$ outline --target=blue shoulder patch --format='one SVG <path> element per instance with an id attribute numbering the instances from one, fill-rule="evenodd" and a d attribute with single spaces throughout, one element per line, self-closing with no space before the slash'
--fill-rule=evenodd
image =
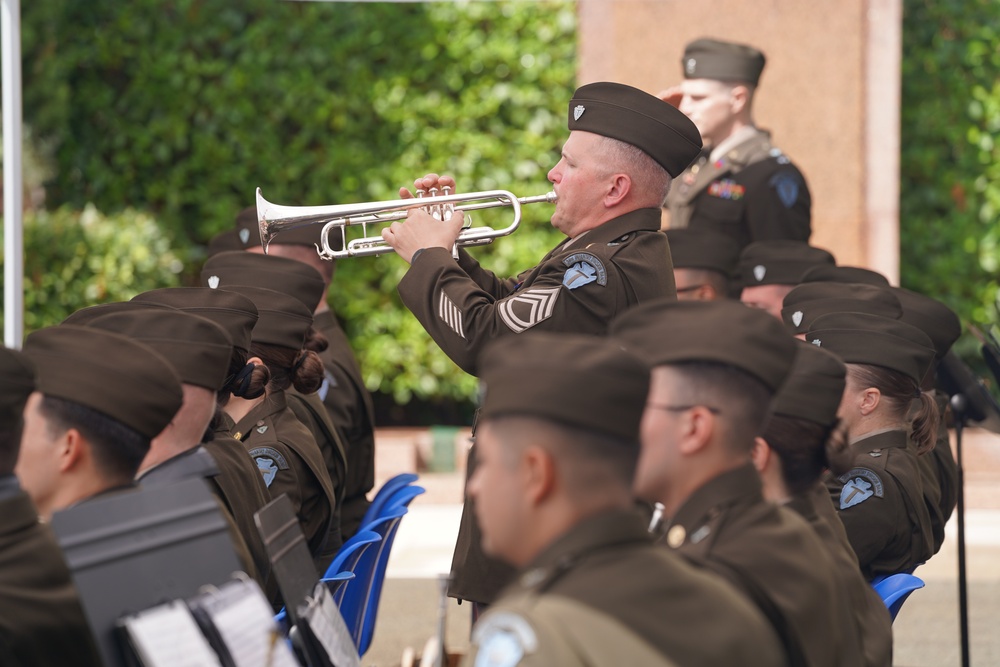
<path id="1" fill-rule="evenodd" d="M 288 469 L 289 465 L 283 455 L 275 449 L 270 447 L 257 447 L 248 452 L 255 462 L 264 480 L 267 487 L 270 487 L 276 476 L 279 471 Z"/>
<path id="2" fill-rule="evenodd" d="M 838 478 L 844 484 L 840 497 L 840 509 L 843 510 L 861 503 L 872 497 L 884 497 L 884 486 L 882 481 L 876 473 L 868 469 L 862 468 L 855 468 Z"/>
<path id="3" fill-rule="evenodd" d="M 786 208 L 790 208 L 794 205 L 798 198 L 800 183 L 798 178 L 793 174 L 786 172 L 780 172 L 772 177 L 769 183 L 770 186 L 775 189 L 779 199 Z"/>
<path id="4" fill-rule="evenodd" d="M 563 285 L 572 290 L 585 285 L 595 282 L 603 286 L 607 284 L 607 273 L 602 261 L 592 254 L 585 252 L 579 252 L 566 257 L 562 262 L 568 267 L 563 277 Z"/>
<path id="5" fill-rule="evenodd" d="M 472 643 L 477 648 L 474 667 L 514 667 L 519 664 L 525 655 L 533 653 L 537 649 L 538 643 L 537 637 L 529 622 L 517 613 L 506 611 L 498 611 L 491 614 L 485 614 L 476 624 L 473 630 Z"/>

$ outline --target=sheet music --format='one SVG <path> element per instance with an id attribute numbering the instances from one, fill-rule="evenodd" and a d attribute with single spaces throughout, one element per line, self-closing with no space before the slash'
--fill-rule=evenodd
<path id="1" fill-rule="evenodd" d="M 197 601 L 208 614 L 237 667 L 299 667 L 297 662 L 274 620 L 270 606 L 257 585 L 251 582 L 235 582 L 225 586 L 207 598 Z"/>
<path id="2" fill-rule="evenodd" d="M 326 652 L 332 664 L 338 667 L 360 667 L 360 657 L 341 614 L 324 582 L 320 581 L 316 584 L 313 597 L 301 618 L 307 621 L 313 633 Z"/>
<path id="3" fill-rule="evenodd" d="M 142 664 L 147 667 L 222 667 L 218 657 L 205 638 L 184 602 L 174 601 L 126 618 L 122 623 Z"/>

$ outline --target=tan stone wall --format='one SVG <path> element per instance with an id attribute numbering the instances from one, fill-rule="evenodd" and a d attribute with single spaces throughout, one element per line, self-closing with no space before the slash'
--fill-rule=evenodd
<path id="1" fill-rule="evenodd" d="M 578 0 L 579 26 L 579 84 L 612 79 L 655 93 L 682 80 L 680 61 L 685 43 L 702 36 L 750 43 L 765 51 L 767 61 L 754 106 L 757 125 L 770 130 L 775 141 L 805 173 L 813 198 L 813 244 L 831 250 L 841 264 L 870 266 L 887 274 L 895 283 L 898 270 L 898 155 L 899 55 L 901 12 L 898 0 Z"/>

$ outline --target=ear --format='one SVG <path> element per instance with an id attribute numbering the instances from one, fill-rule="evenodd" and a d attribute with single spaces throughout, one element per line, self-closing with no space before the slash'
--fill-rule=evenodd
<path id="1" fill-rule="evenodd" d="M 524 487 L 525 497 L 532 506 L 537 506 L 543 503 L 554 492 L 556 481 L 556 475 L 555 468 L 551 454 L 542 448 L 535 446 L 528 446 L 523 450 L 521 464 L 524 475 Z"/>
<path id="2" fill-rule="evenodd" d="M 58 468 L 61 473 L 68 472 L 79 466 L 85 459 L 89 457 L 90 450 L 89 444 L 78 430 L 74 428 L 70 428 L 63 436 L 62 440 L 59 444 L 56 454 L 58 458 Z"/>
<path id="3" fill-rule="evenodd" d="M 697 300 L 706 301 L 714 300 L 718 298 L 717 292 L 713 286 L 708 284 L 702 284 L 694 293 L 694 295 Z"/>
<path id="4" fill-rule="evenodd" d="M 863 390 L 860 394 L 858 403 L 860 412 L 862 416 L 868 416 L 876 410 L 880 402 L 881 394 L 879 389 L 874 387 L 870 387 Z"/>
<path id="5" fill-rule="evenodd" d="M 610 186 L 608 191 L 604 198 L 604 204 L 606 208 L 610 208 L 619 204 L 626 198 L 631 189 L 631 180 L 629 176 L 623 173 L 619 173 L 612 176 Z"/>
<path id="6" fill-rule="evenodd" d="M 680 425 L 679 452 L 683 455 L 692 455 L 696 454 L 706 447 L 713 437 L 715 430 L 715 416 L 706 408 L 702 406 L 697 406 L 681 415 L 678 421 Z"/>
<path id="7" fill-rule="evenodd" d="M 257 356 L 252 356 L 247 359 L 247 363 L 251 363 L 255 365 L 259 365 L 261 366 L 265 365 L 261 358 Z"/>
<path id="8" fill-rule="evenodd" d="M 731 90 L 730 104 L 733 114 L 739 114 L 747 108 L 750 100 L 750 96 L 749 89 L 743 85 L 736 85 Z"/>
<path id="9" fill-rule="evenodd" d="M 772 451 L 766 441 L 759 436 L 754 439 L 754 444 L 751 453 L 751 458 L 758 473 L 762 473 L 768 466 L 772 455 Z"/>

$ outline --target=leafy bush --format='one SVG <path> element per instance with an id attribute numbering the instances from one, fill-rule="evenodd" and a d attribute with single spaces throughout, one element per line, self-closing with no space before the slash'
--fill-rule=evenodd
<path id="1" fill-rule="evenodd" d="M 575 74 L 575 7 L 573 2 L 301 3 L 266 0 L 117 0 L 36 0 L 23 6 L 25 114 L 57 167 L 47 193 L 50 204 L 80 207 L 89 201 L 108 213 L 130 206 L 151 211 L 177 241 L 177 248 L 195 247 L 185 273 L 196 275 L 197 251 L 214 233 L 230 227 L 237 211 L 252 203 L 256 185 L 270 201 L 285 204 L 327 204 L 395 198 L 397 189 L 432 169 L 454 174 L 464 191 L 503 188 L 522 196 L 547 192 L 546 174 L 566 136 L 565 116 Z M 368 386 L 406 402 L 412 398 L 465 400 L 474 393 L 474 381 L 450 362 L 400 303 L 394 289 L 406 266 L 397 257 L 346 260 L 339 265 L 332 300 L 355 346 Z M 488 265 L 506 274 L 532 266 L 557 240 L 546 222 L 551 209 L 526 210 L 525 230 L 485 251 Z M 483 212 L 479 222 L 501 219 Z"/>
<path id="2" fill-rule="evenodd" d="M 112 216 L 101 215 L 94 206 L 86 206 L 82 212 L 65 207 L 53 212 L 27 213 L 24 220 L 25 292 L 25 332 L 56 324 L 79 308 L 99 303 L 128 300 L 138 293 L 146 290 L 177 285 L 183 265 L 182 256 L 172 249 L 172 242 L 152 217 L 145 213 L 129 209 Z"/>

